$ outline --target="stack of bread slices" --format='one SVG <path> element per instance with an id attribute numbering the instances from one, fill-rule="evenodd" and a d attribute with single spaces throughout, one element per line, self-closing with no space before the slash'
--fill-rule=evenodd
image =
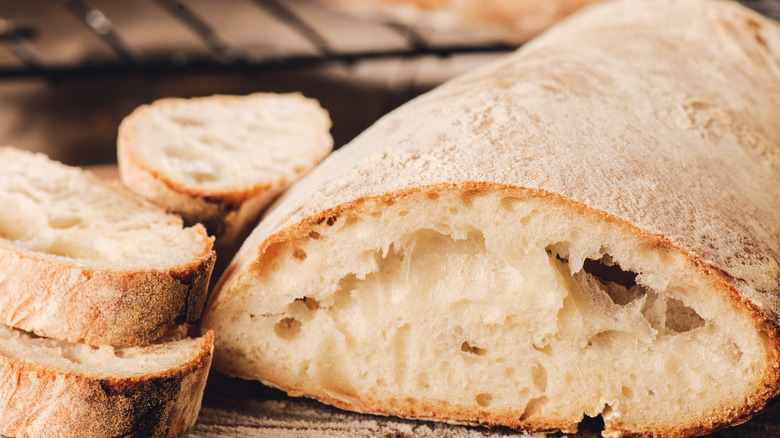
<path id="1" fill-rule="evenodd" d="M 300 174 L 306 172 L 332 149 L 329 118 L 316 102 L 294 95 L 259 94 L 243 97 L 166 100 L 140 109 L 127 119 L 120 132 L 120 156 L 125 184 L 100 178 L 89 171 L 67 166 L 45 156 L 8 147 L 0 148 L 0 314 L 0 436 L 176 437 L 196 422 L 212 358 L 213 332 L 201 333 L 197 326 L 204 308 L 220 242 L 228 249 L 251 229 L 264 205 Z M 232 161 L 235 168 L 202 168 Z M 302 116 L 308 128 L 298 129 Z"/>

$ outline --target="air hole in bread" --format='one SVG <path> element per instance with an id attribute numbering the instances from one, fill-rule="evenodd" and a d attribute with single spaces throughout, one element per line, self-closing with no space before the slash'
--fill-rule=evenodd
<path id="1" fill-rule="evenodd" d="M 605 253 L 599 259 L 585 258 L 582 263 L 582 268 L 571 276 L 580 289 L 592 299 L 598 302 L 600 297 L 606 295 L 614 305 L 625 307 L 632 307 L 640 303 L 639 312 L 658 336 L 683 333 L 705 326 L 706 322 L 696 311 L 681 300 L 665 293 L 660 293 L 637 282 L 639 273 L 623 269 L 611 255 Z M 569 249 L 566 241 L 546 246 L 546 252 L 559 263 L 561 272 L 570 272 Z M 618 330 L 606 330 L 590 338 L 587 346 L 601 346 L 612 345 L 616 342 L 615 338 L 626 335 L 633 336 L 630 332 L 622 333 Z M 603 303 L 599 306 L 604 307 Z"/>
<path id="2" fill-rule="evenodd" d="M 462 194 L 460 198 L 463 205 L 467 207 L 472 207 L 473 203 L 475 197 L 480 196 L 486 193 L 480 190 L 473 189 L 466 191 Z"/>
<path id="3" fill-rule="evenodd" d="M 543 393 L 546 392 L 547 386 L 547 372 L 544 366 L 541 363 L 537 362 L 531 367 L 531 374 L 533 383 L 537 390 Z"/>
<path id="4" fill-rule="evenodd" d="M 605 254 L 600 260 L 586 259 L 583 264 L 583 271 L 600 280 L 604 284 L 611 282 L 623 287 L 625 289 L 630 289 L 637 284 L 636 281 L 637 273 L 623 270 L 620 266 L 613 261 L 611 255 Z M 624 305 L 638 297 L 629 295 L 615 296 L 609 295 L 616 304 Z"/>
<path id="5" fill-rule="evenodd" d="M 187 176 L 194 182 L 199 184 L 203 183 L 212 182 L 216 181 L 220 179 L 220 177 L 210 172 L 197 171 L 187 172 Z"/>
<path id="6" fill-rule="evenodd" d="M 65 229 L 74 227 L 82 223 L 82 219 L 77 216 L 57 216 L 53 217 L 50 217 L 48 223 L 51 228 L 58 229 Z"/>
<path id="7" fill-rule="evenodd" d="M 347 216 L 344 223 L 344 227 L 350 226 L 358 223 L 360 220 L 357 216 L 353 215 L 348 215 L 350 216 Z"/>
<path id="8" fill-rule="evenodd" d="M 531 345 L 535 350 L 549 356 L 551 356 L 553 353 L 552 347 L 548 344 L 544 345 L 538 345 L 535 343 Z"/>
<path id="9" fill-rule="evenodd" d="M 303 303 L 308 310 L 312 311 L 320 308 L 319 303 L 318 301 L 313 298 L 309 297 L 302 297 L 304 298 L 299 298 L 294 301 L 296 302 Z"/>
<path id="10" fill-rule="evenodd" d="M 680 300 L 673 298 L 669 298 L 666 303 L 666 328 L 671 331 L 679 333 L 687 332 L 694 329 L 704 326 L 705 322 L 693 309 L 687 306 Z"/>
<path id="11" fill-rule="evenodd" d="M 481 393 L 476 395 L 475 399 L 478 405 L 482 407 L 489 407 L 492 401 L 493 396 L 489 393 Z"/>
<path id="12" fill-rule="evenodd" d="M 295 248 L 293 251 L 293 256 L 295 259 L 303 261 L 307 258 L 307 254 L 303 249 L 299 248 Z"/>
<path id="13" fill-rule="evenodd" d="M 408 215 L 409 212 L 405 210 L 401 211 L 398 214 L 399 217 L 403 217 L 407 215 Z"/>
<path id="14" fill-rule="evenodd" d="M 474 346 L 472 346 L 467 342 L 463 342 L 460 347 L 461 351 L 479 356 L 483 356 L 488 353 L 486 349 L 485 349 Z"/>
<path id="15" fill-rule="evenodd" d="M 603 414 L 598 414 L 594 416 L 585 415 L 579 424 L 578 430 L 588 435 L 593 434 L 596 436 L 601 436 L 600 432 L 604 430 L 605 425 L 603 417 Z M 605 411 L 607 409 L 605 406 Z"/>
<path id="16" fill-rule="evenodd" d="M 173 115 L 170 118 L 173 122 L 183 127 L 197 127 L 205 125 L 202 121 L 189 117 L 183 116 Z"/>
<path id="17" fill-rule="evenodd" d="M 40 248 L 39 251 L 52 255 L 60 256 L 77 259 L 93 259 L 98 257 L 99 255 L 98 251 L 93 248 L 67 240 L 57 239 L 46 248 Z"/>
<path id="18" fill-rule="evenodd" d="M 520 421 L 525 421 L 529 418 L 537 414 L 541 411 L 543 406 L 549 401 L 548 397 L 544 396 L 540 396 L 529 400 L 523 412 L 520 417 Z"/>
<path id="19" fill-rule="evenodd" d="M 634 393 L 632 389 L 629 387 L 624 385 L 622 386 L 621 387 L 621 393 L 627 398 L 633 398 Z"/>
<path id="20" fill-rule="evenodd" d="M 520 205 L 522 204 L 522 200 L 518 198 L 510 197 L 505 197 L 500 200 L 500 204 L 503 209 L 509 212 L 515 212 Z"/>
<path id="21" fill-rule="evenodd" d="M 613 345 L 616 345 L 628 341 L 632 338 L 632 334 L 630 333 L 617 330 L 604 330 L 591 337 L 587 343 L 587 347 L 595 347 L 601 349 L 606 349 Z"/>
<path id="22" fill-rule="evenodd" d="M 429 200 L 435 200 L 439 199 L 439 195 L 437 193 L 433 192 L 429 192 L 426 196 Z"/>
<path id="23" fill-rule="evenodd" d="M 294 318 L 287 317 L 282 319 L 275 325 L 274 330 L 277 336 L 282 339 L 287 340 L 293 340 L 299 335 L 301 331 L 302 323 Z"/>

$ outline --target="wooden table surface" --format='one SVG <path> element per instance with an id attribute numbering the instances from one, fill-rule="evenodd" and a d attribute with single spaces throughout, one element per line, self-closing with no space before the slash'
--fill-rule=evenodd
<path id="1" fill-rule="evenodd" d="M 257 382 L 228 377 L 212 371 L 205 391 L 201 413 L 196 424 L 184 437 L 189 438 L 233 437 L 380 437 L 384 438 L 405 437 L 492 437 L 538 437 L 544 434 L 535 435 L 503 428 L 490 429 L 486 428 L 458 426 L 432 422 L 403 420 L 398 418 L 357 414 L 340 410 L 308 399 L 287 397 L 283 392 L 269 388 Z M 780 437 L 780 404 L 776 403 L 747 423 L 712 434 L 711 438 L 751 438 Z M 576 435 L 552 434 L 548 436 L 561 437 L 595 438 L 600 436 L 597 424 L 588 424 Z"/>

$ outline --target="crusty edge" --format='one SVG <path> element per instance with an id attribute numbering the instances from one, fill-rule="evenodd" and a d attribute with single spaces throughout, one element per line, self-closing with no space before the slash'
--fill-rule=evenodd
<path id="1" fill-rule="evenodd" d="M 115 271 L 57 261 L 31 252 L 0 246 L 0 263 L 4 268 L 0 281 L 0 323 L 48 337 L 69 342 L 82 342 L 93 346 L 108 345 L 119 347 L 146 345 L 160 337 L 169 328 L 179 323 L 199 321 L 206 300 L 209 282 L 216 257 L 210 243 L 203 254 L 189 264 L 161 270 Z M 202 226 L 197 227 L 205 242 L 209 240 Z"/>
<path id="2" fill-rule="evenodd" d="M 765 371 L 764 377 L 753 393 L 747 395 L 739 406 L 717 412 L 695 424 L 649 427 L 645 425 L 625 423 L 613 418 L 605 420 L 605 436 L 641 436 L 664 437 L 697 436 L 745 422 L 757 414 L 768 402 L 780 392 L 780 328 L 774 318 L 759 305 L 751 301 L 738 290 L 737 282 L 722 270 L 704 261 L 690 251 L 666 237 L 648 232 L 624 220 L 571 199 L 544 190 L 485 182 L 474 181 L 455 184 L 446 183 L 416 187 L 376 196 L 359 198 L 308 217 L 265 238 L 254 254 L 254 261 L 235 259 L 215 289 L 205 313 L 219 300 L 241 292 L 230 287 L 235 280 L 241 283 L 241 278 L 249 271 L 259 272 L 266 264 L 270 263 L 280 247 L 287 242 L 305 238 L 313 231 L 332 224 L 341 217 L 360 210 L 365 205 L 390 205 L 401 198 L 418 197 L 424 202 L 426 194 L 450 191 L 500 191 L 511 197 L 545 199 L 554 204 L 562 205 L 612 224 L 655 245 L 684 255 L 694 269 L 710 279 L 714 288 L 728 295 L 745 317 L 751 320 L 762 336 L 766 350 L 769 354 L 768 362 L 775 365 Z M 446 404 L 426 405 L 419 402 L 414 405 L 401 401 L 360 399 L 353 395 L 337 394 L 315 388 L 300 388 L 295 383 L 269 379 L 262 382 L 297 396 L 307 396 L 341 408 L 359 412 L 474 425 L 504 426 L 536 432 L 559 430 L 569 432 L 576 430 L 576 425 L 565 419 L 534 419 L 530 421 L 521 418 L 522 412 L 492 412 L 486 409 L 480 412 Z M 225 374 L 248 378 L 221 368 L 216 360 L 215 367 Z"/>
<path id="3" fill-rule="evenodd" d="M 96 377 L 56 369 L 0 355 L 0 433 L 8 436 L 77 437 L 171 437 L 179 435 L 194 424 L 198 415 L 213 353 L 213 332 L 209 331 L 199 339 L 201 346 L 197 356 L 173 369 L 152 375 L 128 378 Z"/>
<path id="4" fill-rule="evenodd" d="M 311 150 L 311 166 L 304 168 L 296 168 L 292 177 L 279 179 L 269 183 L 259 183 L 229 190 L 206 190 L 179 182 L 160 172 L 153 169 L 135 153 L 135 138 L 136 120 L 160 106 L 175 105 L 182 99 L 168 98 L 138 108 L 121 123 L 119 130 L 117 152 L 120 178 L 124 185 L 145 198 L 173 213 L 180 215 L 188 226 L 200 223 L 204 225 L 210 234 L 216 236 L 219 246 L 229 248 L 237 247 L 256 223 L 265 207 L 292 182 L 310 170 L 330 152 L 331 147 L 326 148 L 322 152 Z M 239 99 L 243 96 L 216 95 L 208 97 L 192 98 L 198 100 L 224 100 Z M 307 101 L 315 101 L 305 97 L 299 93 L 286 94 Z"/>

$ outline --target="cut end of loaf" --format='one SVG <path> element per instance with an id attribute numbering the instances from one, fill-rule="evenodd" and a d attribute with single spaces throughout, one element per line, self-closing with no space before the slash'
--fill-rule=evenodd
<path id="1" fill-rule="evenodd" d="M 762 327 L 764 317 L 743 302 L 728 282 L 664 240 L 643 234 L 628 225 L 555 196 L 516 189 L 435 187 L 380 200 L 364 200 L 293 230 L 286 239 L 265 247 L 258 262 L 242 264 L 222 285 L 206 317 L 205 326 L 216 330 L 215 367 L 228 374 L 258 379 L 285 390 L 358 411 L 477 424 L 503 425 L 536 431 L 575 430 L 584 417 L 603 416 L 606 437 L 636 432 L 669 436 L 704 433 L 745 418 L 762 407 L 770 395 L 766 385 L 775 383 L 776 340 Z"/>

